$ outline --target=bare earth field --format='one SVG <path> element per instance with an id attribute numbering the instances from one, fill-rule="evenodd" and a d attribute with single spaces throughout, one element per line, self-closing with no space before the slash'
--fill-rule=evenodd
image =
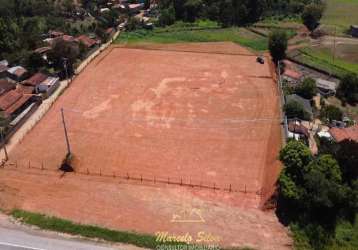
<path id="1" fill-rule="evenodd" d="M 0 172 L 0 206 L 7 208 L 15 206 L 71 219 L 79 222 L 97 224 L 112 228 L 150 233 L 161 231 L 195 234 L 201 230 L 219 236 L 221 246 L 251 246 L 260 249 L 286 249 L 291 242 L 284 227 L 280 224 L 272 211 L 265 212 L 259 209 L 272 193 L 280 168 L 277 156 L 281 143 L 279 106 L 276 85 L 272 78 L 269 65 L 258 64 L 254 55 L 242 47 L 229 43 L 212 43 L 208 44 L 179 44 L 138 48 L 112 47 L 96 59 L 76 79 L 44 117 L 16 148 L 11 151 L 9 163 L 16 164 L 17 168 L 8 166 Z M 65 156 L 66 150 L 60 112 L 60 108 L 64 109 L 76 171 L 85 174 L 67 174 L 60 179 L 60 173 L 55 171 Z M 199 211 L 203 219 L 199 222 L 172 222 L 172 216 L 181 212 L 184 208 Z M 193 188 L 157 182 L 160 180 L 197 185 Z M 128 176 L 139 178 L 135 181 L 115 177 Z M 33 167 L 45 167 L 46 171 L 27 169 Z M 140 178 L 154 181 L 141 183 Z"/>

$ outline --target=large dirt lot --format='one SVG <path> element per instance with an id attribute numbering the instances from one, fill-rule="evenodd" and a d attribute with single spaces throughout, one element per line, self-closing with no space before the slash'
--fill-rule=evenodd
<path id="1" fill-rule="evenodd" d="M 17 168 L 7 167 L 0 171 L 0 205 L 10 208 L 16 206 L 29 210 L 43 212 L 85 223 L 92 223 L 118 229 L 152 233 L 159 231 L 196 234 L 200 230 L 221 236 L 220 244 L 227 246 L 247 245 L 263 249 L 287 249 L 290 242 L 285 229 L 277 220 L 272 211 L 264 212 L 259 209 L 272 192 L 280 167 L 277 157 L 281 142 L 279 107 L 276 85 L 272 78 L 269 65 L 256 63 L 256 57 L 248 51 L 232 43 L 217 43 L 213 44 L 170 45 L 140 48 L 111 47 L 87 67 L 76 79 L 45 116 L 17 147 L 10 152 L 10 163 L 16 163 Z M 67 153 L 60 113 L 60 108 L 64 109 L 71 147 L 74 157 L 73 164 L 77 172 L 86 173 L 91 175 L 68 174 L 61 178 L 59 173 L 50 170 L 56 170 Z M 182 212 L 183 206 L 200 212 L 204 219 L 197 223 L 177 223 L 171 221 L 173 214 Z M 201 185 L 217 189 L 193 188 L 154 182 L 154 180 Z M 103 175 L 139 177 L 137 182 Z M 46 171 L 28 169 L 29 164 L 33 167 L 45 167 Z M 139 178 L 153 179 L 153 182 L 140 183 Z"/>

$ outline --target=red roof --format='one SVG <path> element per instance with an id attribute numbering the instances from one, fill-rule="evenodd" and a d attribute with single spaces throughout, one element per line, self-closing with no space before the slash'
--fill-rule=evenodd
<path id="1" fill-rule="evenodd" d="M 18 100 L 4 112 L 8 115 L 14 114 L 13 113 L 15 112 L 29 100 L 32 96 L 33 95 L 22 95 L 22 97 Z"/>
<path id="2" fill-rule="evenodd" d="M 64 36 L 63 35 L 65 34 L 63 32 L 57 31 L 50 31 L 49 34 L 54 37 Z"/>
<path id="3" fill-rule="evenodd" d="M 285 69 L 284 74 L 284 76 L 286 76 L 296 80 L 300 80 L 302 76 L 302 74 L 298 72 L 291 69 Z"/>
<path id="4" fill-rule="evenodd" d="M 30 78 L 24 81 L 23 80 L 23 84 L 27 85 L 36 86 L 38 85 L 46 79 L 47 79 L 48 76 L 44 74 L 40 73 L 37 73 Z"/>
<path id="5" fill-rule="evenodd" d="M 297 124 L 294 122 L 290 122 L 288 125 L 288 129 L 290 132 L 299 134 L 303 135 L 308 138 L 309 137 L 309 133 L 308 129 L 301 124 Z"/>
<path id="6" fill-rule="evenodd" d="M 358 125 L 356 125 L 351 127 L 345 128 L 331 128 L 329 131 L 332 136 L 336 142 L 340 142 L 344 140 L 349 140 L 353 141 L 358 142 Z"/>
<path id="7" fill-rule="evenodd" d="M 4 94 L 10 90 L 15 88 L 16 85 L 13 83 L 5 79 L 0 79 L 0 95 Z"/>
<path id="8" fill-rule="evenodd" d="M 16 89 L 17 92 L 24 94 L 32 94 L 34 92 L 35 88 L 36 87 L 30 86 L 18 85 L 18 87 Z"/>
<path id="9" fill-rule="evenodd" d="M 78 41 L 82 43 L 87 47 L 89 48 L 95 45 L 96 43 L 97 42 L 93 39 L 92 39 L 85 35 L 80 35 L 82 36 L 79 36 L 75 39 Z"/>
<path id="10" fill-rule="evenodd" d="M 16 90 L 12 90 L 8 92 L 0 97 L 0 109 L 4 111 L 6 115 L 10 115 L 16 111 L 32 97 L 32 95 L 29 95 L 23 94 Z"/>
<path id="11" fill-rule="evenodd" d="M 75 40 L 76 39 L 72 36 L 68 35 L 63 35 L 62 37 L 62 41 L 63 40 L 67 42 L 74 42 Z"/>
<path id="12" fill-rule="evenodd" d="M 0 97 L 0 109 L 4 111 L 5 111 L 9 108 L 22 97 L 22 94 L 17 92 L 18 91 L 13 90 L 11 91 L 10 91 Z"/>

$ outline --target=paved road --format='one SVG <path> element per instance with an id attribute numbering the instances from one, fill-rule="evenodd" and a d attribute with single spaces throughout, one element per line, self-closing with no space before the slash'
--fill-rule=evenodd
<path id="1" fill-rule="evenodd" d="M 37 235 L 33 235 L 27 232 L 17 230 L 4 228 L 0 228 L 0 249 L 3 250 L 66 250 L 70 249 L 79 250 L 108 250 L 113 248 L 101 245 L 95 243 L 75 240 L 67 239 L 51 238 Z"/>
<path id="2" fill-rule="evenodd" d="M 49 232 L 40 230 L 32 229 L 30 227 L 23 225 L 13 224 L 6 215 L 0 213 L 0 250 L 108 250 L 112 249 L 129 250 L 147 250 L 136 246 L 118 243 L 119 244 L 107 244 L 83 239 L 76 237 L 70 237 L 53 232 Z"/>

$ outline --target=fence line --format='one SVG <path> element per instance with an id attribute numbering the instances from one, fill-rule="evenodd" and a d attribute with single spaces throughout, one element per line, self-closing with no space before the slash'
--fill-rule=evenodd
<path id="1" fill-rule="evenodd" d="M 235 193 L 254 194 L 263 197 L 271 191 L 266 189 L 262 188 L 258 190 L 249 190 L 245 184 L 242 189 L 234 188 L 234 185 L 230 184 L 223 185 L 216 182 L 200 181 L 190 178 L 163 176 L 139 173 L 129 172 L 121 172 L 115 171 L 111 173 L 102 172 L 100 168 L 98 172 L 91 172 L 88 168 L 85 172 L 78 171 L 65 173 L 74 176 L 87 176 L 107 178 L 118 179 L 123 180 L 129 182 L 134 182 L 140 184 L 162 184 L 169 185 L 203 189 L 217 191 L 221 191 L 231 193 Z M 26 172 L 26 169 L 30 170 L 34 170 L 42 172 L 44 171 L 54 173 L 60 173 L 64 176 L 64 172 L 54 169 L 50 169 L 46 168 L 44 163 L 39 164 L 35 165 L 33 162 L 29 161 L 25 164 L 18 164 L 18 162 L 1 161 L 0 168 L 5 169 L 23 172 Z"/>

